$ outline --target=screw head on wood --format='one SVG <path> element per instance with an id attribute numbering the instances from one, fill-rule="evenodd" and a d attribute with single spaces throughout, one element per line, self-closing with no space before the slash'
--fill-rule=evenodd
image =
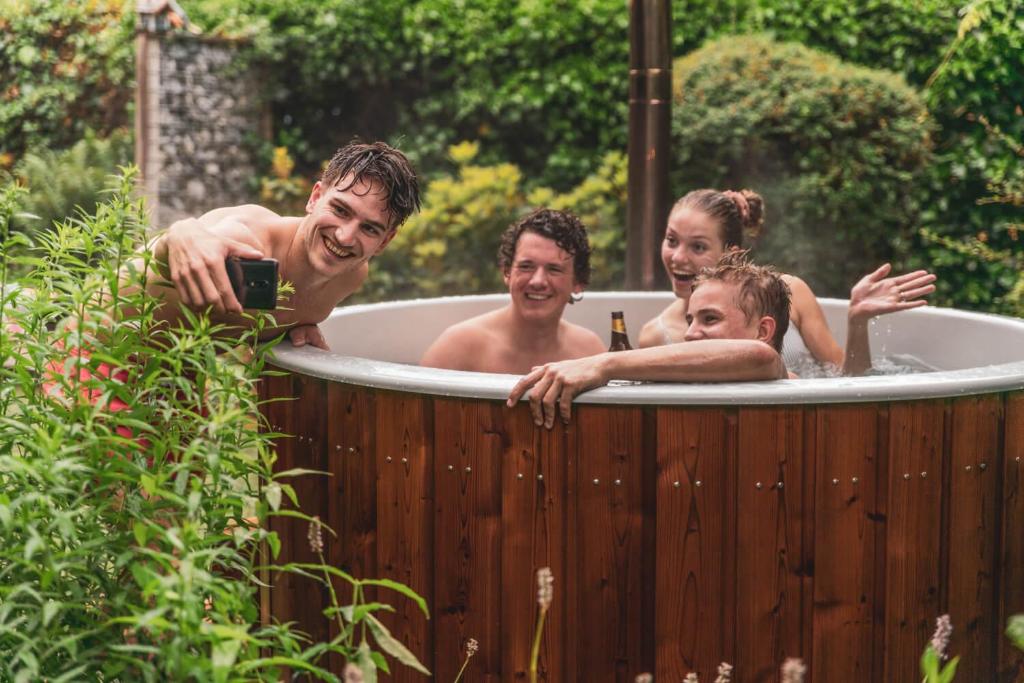
<path id="1" fill-rule="evenodd" d="M 911 477 L 912 476 L 908 473 L 905 473 L 903 476 L 904 480 L 909 480 Z"/>
<path id="2" fill-rule="evenodd" d="M 454 466 L 452 465 L 448 465 L 447 468 L 448 471 L 454 471 Z"/>
<path id="3" fill-rule="evenodd" d="M 673 482 L 673 487 L 678 488 L 682 487 L 681 486 L 681 482 L 677 480 Z"/>
<path id="4" fill-rule="evenodd" d="M 700 488 L 702 485 L 702 481 L 700 480 L 696 480 L 695 483 L 695 487 Z"/>
<path id="5" fill-rule="evenodd" d="M 521 480 L 524 479 L 524 475 L 521 473 L 517 473 L 516 478 L 517 480 Z"/>
<path id="6" fill-rule="evenodd" d="M 348 452 L 351 453 L 355 453 L 357 448 L 349 446 L 351 447 L 348 447 Z"/>
<path id="7" fill-rule="evenodd" d="M 983 462 L 979 464 L 979 469 L 983 471 L 987 469 L 987 463 L 985 462 Z"/>
<path id="8" fill-rule="evenodd" d="M 597 477 L 592 480 L 592 484 L 596 486 L 597 485 L 599 485 L 600 481 Z"/>
<path id="9" fill-rule="evenodd" d="M 855 476 L 851 478 L 851 482 L 854 484 L 860 483 L 859 482 L 859 478 Z"/>
<path id="10" fill-rule="evenodd" d="M 467 473 L 471 473 L 472 469 L 471 466 L 466 466 L 463 470 Z"/>
<path id="11" fill-rule="evenodd" d="M 401 460 L 401 461 L 403 464 L 407 464 L 408 462 L 408 458 L 404 457 Z"/>
<path id="12" fill-rule="evenodd" d="M 778 489 L 782 489 L 784 485 L 784 482 L 780 481 L 776 485 Z"/>
<path id="13" fill-rule="evenodd" d="M 386 456 L 385 461 L 388 463 L 392 462 L 392 457 L 390 456 Z"/>
<path id="14" fill-rule="evenodd" d="M 544 479 L 544 475 L 542 474 L 538 474 L 536 478 L 537 478 L 538 481 L 543 481 Z"/>
<path id="15" fill-rule="evenodd" d="M 920 474 L 920 475 L 922 479 L 927 478 L 927 473 L 926 471 L 922 471 Z"/>
<path id="16" fill-rule="evenodd" d="M 613 483 L 614 483 L 615 486 L 620 486 L 622 483 L 621 479 L 615 479 Z"/>
<path id="17" fill-rule="evenodd" d="M 839 479 L 837 478 L 833 478 L 831 481 L 832 485 L 835 486 L 839 484 Z"/>
<path id="18" fill-rule="evenodd" d="M 969 472 L 970 471 L 973 469 L 971 465 L 966 465 L 964 468 L 964 470 Z"/>
<path id="19" fill-rule="evenodd" d="M 336 445 L 335 448 L 336 451 L 340 451 L 342 447 L 340 446 L 342 445 Z"/>
<path id="20" fill-rule="evenodd" d="M 759 481 L 755 483 L 755 488 L 759 490 L 763 488 L 763 486 L 762 482 Z"/>

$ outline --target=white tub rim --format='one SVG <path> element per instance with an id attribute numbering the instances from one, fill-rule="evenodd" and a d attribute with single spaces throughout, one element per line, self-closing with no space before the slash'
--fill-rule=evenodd
<path id="1" fill-rule="evenodd" d="M 782 380 L 758 382 L 696 383 L 647 383 L 638 385 L 608 386 L 586 392 L 576 398 L 575 403 L 613 405 L 761 405 L 883 402 L 943 398 L 1024 390 L 1024 364 L 1023 360 L 964 369 L 905 375 Z M 434 369 L 325 351 L 306 346 L 297 348 L 285 340 L 274 349 L 271 362 L 279 368 L 326 380 L 377 389 L 440 396 L 504 401 L 520 376 Z M 406 307 L 474 300 L 497 304 L 507 300 L 507 293 L 458 297 L 442 297 L 345 306 L 334 310 L 329 320 L 370 311 L 398 311 Z M 950 321 L 982 320 L 990 324 L 995 322 L 1024 334 L 1024 320 L 1000 315 L 930 307 L 925 307 L 897 315 L 939 315 Z M 665 292 L 587 292 L 589 298 L 613 297 L 665 298 Z M 843 300 L 821 299 L 823 304 L 841 305 Z"/>

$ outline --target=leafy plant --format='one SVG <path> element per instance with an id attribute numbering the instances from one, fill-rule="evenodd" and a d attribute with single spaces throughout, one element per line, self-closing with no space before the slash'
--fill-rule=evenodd
<path id="1" fill-rule="evenodd" d="M 61 0 L 0 0 L 0 85 L 0 157 L 7 155 L 11 162 L 17 161 L 29 150 L 44 148 L 57 149 L 69 147 L 90 129 L 104 137 L 129 123 L 134 71 L 134 3 L 123 0 L 103 0 L 95 2 L 65 2 Z"/>
<path id="2" fill-rule="evenodd" d="M 890 258 L 910 233 L 920 207 L 923 172 L 930 159 L 932 127 L 920 97 L 897 74 L 844 64 L 833 57 L 796 44 L 777 43 L 764 35 L 719 39 L 675 63 L 672 127 L 675 142 L 673 182 L 676 197 L 698 187 L 755 188 L 766 198 L 768 228 L 756 247 L 757 258 L 805 277 L 820 295 L 844 293 L 859 274 Z"/>
<path id="3" fill-rule="evenodd" d="M 119 167 L 129 164 L 132 154 L 132 139 L 126 131 L 116 131 L 108 138 L 99 138 L 90 133 L 66 150 L 57 151 L 43 150 L 29 152 L 15 165 L 12 176 L 29 190 L 22 203 L 23 210 L 34 218 L 23 217 L 14 221 L 14 229 L 29 231 L 49 228 L 56 222 L 79 215 L 80 211 L 90 214 L 95 212 Z"/>
<path id="4" fill-rule="evenodd" d="M 362 643 L 337 642 L 313 644 L 287 624 L 261 624 L 258 606 L 259 568 L 277 554 L 281 541 L 261 523 L 275 514 L 301 515 L 300 511 L 278 511 L 282 492 L 295 500 L 287 478 L 301 472 L 274 472 L 273 432 L 261 429 L 255 387 L 263 371 L 267 347 L 256 344 L 267 317 L 254 318 L 252 331 L 229 330 L 183 308 L 186 322 L 175 326 L 157 323 L 154 301 L 143 285 L 156 276 L 148 252 L 136 253 L 146 234 L 141 202 L 132 198 L 133 173 L 128 172 L 94 214 L 66 220 L 31 237 L 10 228 L 26 189 L 11 184 L 0 191 L 0 577 L 0 679 L 18 682 L 40 680 L 279 680 L 285 669 L 328 680 L 338 680 L 318 663 L 327 651 L 373 655 Z M 334 606 L 339 614 L 350 608 L 349 624 L 374 624 L 357 591 L 352 606 Z M 353 584 L 386 586 L 423 603 L 407 589 L 390 582 L 363 580 Z M 385 632 L 375 632 L 378 645 L 395 648 Z"/>

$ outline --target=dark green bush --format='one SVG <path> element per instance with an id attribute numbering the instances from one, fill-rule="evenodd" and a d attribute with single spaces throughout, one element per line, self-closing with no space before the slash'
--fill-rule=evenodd
<path id="1" fill-rule="evenodd" d="M 719 39 L 675 63 L 673 186 L 678 196 L 697 187 L 755 188 L 766 197 L 768 229 L 757 245 L 757 258 L 804 276 L 820 294 L 843 295 L 862 273 L 893 256 L 895 248 L 916 229 L 921 174 L 930 157 L 930 124 L 921 98 L 896 74 L 847 65 L 833 57 L 795 44 L 776 43 L 764 35 Z"/>
<path id="2" fill-rule="evenodd" d="M 91 129 L 104 137 L 130 121 L 129 111 L 134 77 L 134 3 L 127 0 L 106 0 L 102 2 L 66 2 L 62 0 L 11 0 L 4 3 L 0 21 L 0 156 L 8 155 L 8 164 L 18 160 L 27 150 L 41 148 L 57 149 L 71 146 Z"/>
<path id="3" fill-rule="evenodd" d="M 68 149 L 59 151 L 42 149 L 28 153 L 14 166 L 13 177 L 29 190 L 21 207 L 36 218 L 19 218 L 14 221 L 14 228 L 20 230 L 48 229 L 54 222 L 78 215 L 83 211 L 89 214 L 94 213 L 98 203 L 105 201 L 104 191 L 111 185 L 111 176 L 117 174 L 119 168 L 132 162 L 132 139 L 126 131 L 116 131 L 109 139 L 98 139 L 90 132 Z"/>

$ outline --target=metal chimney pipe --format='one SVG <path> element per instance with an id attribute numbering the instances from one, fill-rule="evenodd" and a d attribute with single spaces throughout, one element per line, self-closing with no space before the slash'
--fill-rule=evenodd
<path id="1" fill-rule="evenodd" d="M 670 145 L 671 75 L 671 16 L 669 0 L 629 0 L 630 22 L 629 36 L 630 40 L 627 231 L 626 288 L 650 290 L 666 286 L 662 269 L 658 267 L 658 245 L 667 220 L 670 203 L 668 176 Z"/>

